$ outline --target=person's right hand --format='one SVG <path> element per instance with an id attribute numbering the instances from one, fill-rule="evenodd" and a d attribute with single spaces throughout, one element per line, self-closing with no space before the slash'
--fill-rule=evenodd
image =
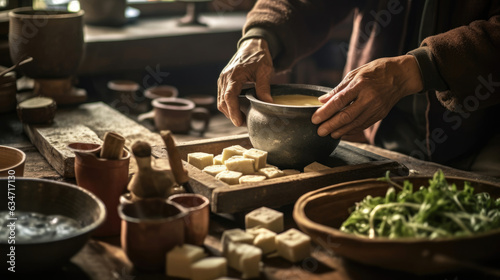
<path id="1" fill-rule="evenodd" d="M 231 59 L 221 73 L 218 80 L 218 88 L 217 107 L 224 115 L 232 121 L 235 126 L 242 126 L 245 122 L 242 113 L 239 108 L 239 102 L 238 97 L 244 84 L 249 83 L 255 83 L 257 98 L 266 102 L 273 102 L 272 98 L 270 94 L 270 79 L 273 72 L 272 58 L 266 41 L 259 38 L 252 38 L 243 41 L 235 55 Z"/>

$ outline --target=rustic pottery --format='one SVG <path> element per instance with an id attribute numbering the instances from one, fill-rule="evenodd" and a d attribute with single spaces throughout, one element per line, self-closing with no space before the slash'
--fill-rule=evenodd
<path id="1" fill-rule="evenodd" d="M 83 11 L 76 12 L 49 10 L 35 10 L 30 7 L 16 8 L 9 12 L 9 38 L 10 54 L 12 61 L 19 61 L 27 57 L 33 57 L 33 61 L 24 65 L 20 66 L 21 71 L 29 77 L 35 79 L 34 94 L 52 97 L 59 104 L 80 102 L 86 100 L 86 92 L 82 89 L 74 89 L 73 81 L 84 54 Z"/>
<path id="2" fill-rule="evenodd" d="M 191 244 L 202 246 L 209 230 L 209 201 L 204 195 L 189 193 L 182 194 L 176 194 L 169 197 L 168 201 L 177 204 L 186 209 L 189 214 L 184 220 L 185 222 L 185 242 Z"/>
<path id="3" fill-rule="evenodd" d="M 120 231 L 121 220 L 116 210 L 119 204 L 120 197 L 126 190 L 129 178 L 129 169 L 130 153 L 124 149 L 121 159 L 110 160 L 98 157 L 102 146 L 98 144 L 82 143 L 72 143 L 67 146 L 75 152 L 75 175 L 77 184 L 93 193 L 103 201 L 108 211 L 106 219 L 103 225 L 94 232 L 94 236 L 105 236 L 118 235 Z"/>
<path id="4" fill-rule="evenodd" d="M 106 211 L 104 204 L 92 193 L 73 184 L 44 179 L 24 178 L 15 178 L 15 203 L 16 211 L 35 212 L 46 215 L 62 215 L 73 219 L 80 223 L 82 227 L 72 234 L 63 238 L 35 240 L 26 243 L 16 238 L 15 245 L 11 244 L 6 241 L 0 241 L 0 247 L 3 273 L 0 279 L 30 279 L 39 278 L 27 273 L 37 273 L 41 271 L 47 271 L 56 270 L 68 263 L 71 258 L 81 250 L 90 238 L 92 232 L 104 222 Z M 9 211 L 9 198 L 7 191 L 8 178 L 1 178 L 0 185 L 5 191 L 5 195 L 0 195 L 0 211 Z M 8 270 L 9 265 L 8 255 L 12 247 L 15 246 L 15 274 Z M 9 278 L 6 273 L 12 274 Z"/>
<path id="5" fill-rule="evenodd" d="M 479 269 L 481 261 L 496 260 L 500 259 L 500 228 L 471 236 L 429 239 L 402 238 L 398 239 L 362 237 L 340 231 L 340 225 L 349 215 L 349 208 L 368 195 L 375 196 L 385 196 L 387 190 L 391 185 L 385 182 L 374 179 L 366 179 L 333 185 L 304 194 L 297 201 L 294 207 L 293 216 L 299 228 L 309 235 L 319 245 L 336 255 L 362 263 L 383 268 L 409 272 L 422 275 L 446 273 L 466 268 Z M 487 192 L 494 198 L 500 197 L 500 186 L 476 180 L 463 178 L 447 177 L 446 179 L 449 184 L 455 183 L 458 189 L 462 189 L 465 181 L 469 181 L 476 192 Z M 428 185 L 430 177 L 401 177 L 391 179 L 400 184 L 405 180 L 409 180 L 415 187 Z"/>
<path id="6" fill-rule="evenodd" d="M 25 153 L 19 149 L 7 146 L 0 146 L 0 177 L 5 177 L 9 176 L 22 177 L 24 174 L 24 169 L 25 165 L 26 157 Z"/>
<path id="7" fill-rule="evenodd" d="M 138 270 L 153 272 L 165 271 L 166 253 L 174 247 L 182 245 L 185 237 L 184 226 L 184 219 L 188 213 L 182 208 L 161 198 L 152 198 L 148 199 L 141 199 L 127 203 L 122 203 L 118 208 L 119 215 L 122 219 L 121 238 L 121 245 L 129 259 Z"/>
<path id="8" fill-rule="evenodd" d="M 6 113 L 14 111 L 16 107 L 17 103 L 16 95 L 17 91 L 16 80 L 15 72 L 9 72 L 0 78 L 0 113 Z"/>
<path id="9" fill-rule="evenodd" d="M 250 141 L 254 147 L 268 152 L 268 162 L 281 168 L 288 168 L 301 169 L 305 166 L 315 161 L 319 161 L 329 157 L 339 143 L 341 139 L 334 139 L 329 136 L 321 137 L 317 134 L 318 125 L 313 124 L 311 120 L 312 115 L 320 106 L 295 106 L 275 104 L 261 101 L 255 97 L 255 89 L 251 88 L 243 90 L 243 94 L 250 102 L 250 107 L 247 116 L 247 123 Z M 330 91 L 330 88 L 311 85 L 302 85 L 296 84 L 288 85 L 271 85 L 271 96 L 298 94 L 316 96 L 318 97 Z"/>
<path id="10" fill-rule="evenodd" d="M 162 98 L 157 98 L 152 101 L 153 111 L 143 114 L 138 117 L 139 121 L 150 118 L 154 118 L 155 126 L 159 131 L 164 130 L 169 130 L 174 133 L 186 134 L 192 131 L 199 132 L 202 136 L 208 128 L 210 119 L 210 112 L 204 108 L 196 108 L 195 104 L 193 101 L 183 98 L 174 98 L 160 97 Z M 199 129 L 193 125 L 195 120 L 202 121 L 202 125 Z"/>

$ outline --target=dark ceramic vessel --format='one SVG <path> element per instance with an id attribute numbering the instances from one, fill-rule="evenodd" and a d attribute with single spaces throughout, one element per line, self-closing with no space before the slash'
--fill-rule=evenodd
<path id="1" fill-rule="evenodd" d="M 312 124 L 311 119 L 312 115 L 320 106 L 298 106 L 282 105 L 265 102 L 258 100 L 255 96 L 255 89 L 251 88 L 243 91 L 243 93 L 250 102 L 250 108 L 247 115 L 247 121 L 249 137 L 253 147 L 263 150 L 268 152 L 268 162 L 281 168 L 290 168 L 301 169 L 307 165 L 315 161 L 320 161 L 328 157 L 335 149 L 341 139 L 334 139 L 329 136 L 321 137 L 317 134 L 318 125 Z M 271 85 L 271 96 L 299 94 L 314 96 L 318 97 L 332 90 L 331 88 L 310 85 L 290 84 L 285 84 L 281 85 Z"/>

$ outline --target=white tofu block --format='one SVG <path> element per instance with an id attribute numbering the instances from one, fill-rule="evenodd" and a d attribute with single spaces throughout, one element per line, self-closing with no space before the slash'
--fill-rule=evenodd
<path id="1" fill-rule="evenodd" d="M 231 171 L 235 171 L 243 173 L 245 175 L 247 175 L 255 173 L 254 164 L 255 160 L 253 159 L 245 158 L 243 157 L 239 158 L 231 157 L 231 158 L 225 161 L 224 163 L 227 169 Z"/>
<path id="2" fill-rule="evenodd" d="M 286 169 L 282 170 L 285 175 L 286 176 L 299 174 L 302 173 L 298 170 L 294 169 Z"/>
<path id="3" fill-rule="evenodd" d="M 186 278 L 191 278 L 191 264 L 205 257 L 206 255 L 203 248 L 198 246 L 187 244 L 183 244 L 185 245 L 175 247 L 167 253 L 166 258 L 166 273 L 168 276 Z"/>
<path id="4" fill-rule="evenodd" d="M 210 257 L 199 260 L 191 265 L 191 280 L 211 280 L 227 276 L 227 262 L 226 258 L 222 257 Z"/>
<path id="5" fill-rule="evenodd" d="M 218 174 L 223 171 L 226 171 L 227 169 L 225 165 L 209 165 L 211 166 L 206 166 L 202 171 L 210 175 L 215 177 Z"/>
<path id="6" fill-rule="evenodd" d="M 255 170 L 258 170 L 262 168 L 266 167 L 267 157 L 268 153 L 265 151 L 253 148 L 250 149 L 243 153 L 244 158 L 250 158 L 255 160 L 254 167 Z"/>
<path id="7" fill-rule="evenodd" d="M 253 245 L 261 249 L 263 254 L 267 254 L 276 251 L 276 245 L 275 238 L 277 234 L 276 233 L 265 228 L 258 227 L 254 227 L 254 228 L 247 229 L 246 231 L 254 236 Z"/>
<path id="8" fill-rule="evenodd" d="M 241 243 L 230 243 L 228 249 L 228 255 L 227 257 L 229 266 L 241 272 L 242 272 L 242 279 L 256 278 L 260 276 L 260 263 L 262 256 L 262 250 L 252 245 Z"/>
<path id="9" fill-rule="evenodd" d="M 258 174 L 260 175 L 264 175 L 265 176 L 269 179 L 281 177 L 285 175 L 283 171 L 277 168 L 273 167 L 266 167 L 258 170 Z"/>
<path id="10" fill-rule="evenodd" d="M 262 175 L 245 175 L 239 178 L 239 183 L 241 184 L 246 183 L 250 183 L 259 182 L 263 181 L 267 179 L 267 177 Z"/>
<path id="11" fill-rule="evenodd" d="M 225 230 L 222 235 L 221 241 L 222 245 L 222 255 L 227 257 L 228 247 L 230 243 L 243 243 L 251 245 L 253 242 L 254 236 L 248 233 L 241 229 L 237 228 L 233 229 L 227 230 Z"/>
<path id="12" fill-rule="evenodd" d="M 266 207 L 261 207 L 254 210 L 245 215 L 245 225 L 246 229 L 247 229 L 259 226 L 270 230 L 276 233 L 282 232 L 284 227 L 284 222 L 283 213 Z"/>
<path id="13" fill-rule="evenodd" d="M 239 183 L 239 179 L 243 174 L 240 172 L 226 170 L 219 173 L 215 176 L 215 178 L 224 182 L 230 185 L 240 184 Z"/>
<path id="14" fill-rule="evenodd" d="M 239 145 L 234 145 L 223 149 L 222 156 L 222 161 L 224 164 L 226 160 L 233 156 L 238 155 L 243 156 L 243 153 L 248 150 L 247 149 Z"/>
<path id="15" fill-rule="evenodd" d="M 300 261 L 310 256 L 310 237 L 307 235 L 296 229 L 292 228 L 282 233 L 277 235 L 275 239 L 278 253 L 280 256 L 293 263 Z"/>
<path id="16" fill-rule="evenodd" d="M 223 165 L 222 156 L 222 154 L 220 154 L 216 155 L 213 159 L 213 165 Z"/>
<path id="17" fill-rule="evenodd" d="M 202 152 L 197 152 L 193 153 L 189 153 L 187 157 L 188 161 L 188 163 L 202 170 L 207 166 L 212 165 L 213 163 L 213 154 L 210 154 Z"/>
<path id="18" fill-rule="evenodd" d="M 312 172 L 319 171 L 327 169 L 330 169 L 330 167 L 324 165 L 317 162 L 314 162 L 304 167 L 304 172 Z"/>

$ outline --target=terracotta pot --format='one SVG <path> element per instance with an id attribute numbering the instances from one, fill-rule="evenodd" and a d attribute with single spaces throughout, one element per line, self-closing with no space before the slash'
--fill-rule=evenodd
<path id="1" fill-rule="evenodd" d="M 78 143 L 72 143 L 67 146 L 75 152 L 75 175 L 77 184 L 93 193 L 102 200 L 107 209 L 107 215 L 106 220 L 101 227 L 94 231 L 94 236 L 103 236 L 118 235 L 120 232 L 121 220 L 118 214 L 117 209 L 120 197 L 126 190 L 129 179 L 129 171 L 130 153 L 124 149 L 122 158 L 115 160 L 109 160 L 98 157 L 101 148 L 100 144 Z"/>
<path id="2" fill-rule="evenodd" d="M 313 124 L 311 120 L 312 115 L 320 106 L 295 106 L 275 104 L 261 101 L 255 97 L 255 89 L 251 88 L 243 91 L 244 96 L 250 101 L 250 107 L 247 116 L 247 123 L 250 141 L 254 147 L 268 152 L 268 162 L 281 168 L 286 168 L 301 169 L 307 165 L 315 161 L 319 161 L 328 157 L 335 149 L 340 141 L 340 139 L 334 139 L 329 136 L 321 137 L 317 134 L 318 125 Z M 316 96 L 318 97 L 330 91 L 330 88 L 311 85 L 303 85 L 294 84 L 290 85 L 271 85 L 271 96 L 296 94 Z"/>
<path id="3" fill-rule="evenodd" d="M 149 199 L 142 199 L 128 203 L 121 204 L 118 208 L 119 214 L 122 219 L 121 244 L 128 258 L 138 270 L 153 272 L 165 271 L 166 253 L 176 246 L 181 246 L 184 242 L 184 219 L 188 213 L 183 209 L 161 198 L 153 198 Z"/>
<path id="4" fill-rule="evenodd" d="M 16 148 L 11 147 L 7 146 L 0 146 L 0 177 L 5 177 L 10 176 L 21 177 L 24 175 L 24 171 L 26 156 L 24 152 Z"/>
<path id="5" fill-rule="evenodd" d="M 179 205 L 187 210 L 189 214 L 185 219 L 185 229 L 186 243 L 202 246 L 209 230 L 209 200 L 204 196 L 192 193 L 187 193 L 183 194 L 179 194 L 173 195 L 168 198 L 168 201 Z"/>
<path id="6" fill-rule="evenodd" d="M 10 21 L 9 28 L 9 38 L 10 54 L 12 61 L 19 61 L 29 56 L 33 57 L 34 60 L 30 63 L 25 64 L 19 67 L 28 77 L 37 79 L 52 78 L 66 78 L 75 75 L 82 59 L 84 52 L 83 17 L 84 13 L 83 11 L 76 12 L 40 10 L 34 10 L 29 7 L 13 9 L 9 14 Z"/>

